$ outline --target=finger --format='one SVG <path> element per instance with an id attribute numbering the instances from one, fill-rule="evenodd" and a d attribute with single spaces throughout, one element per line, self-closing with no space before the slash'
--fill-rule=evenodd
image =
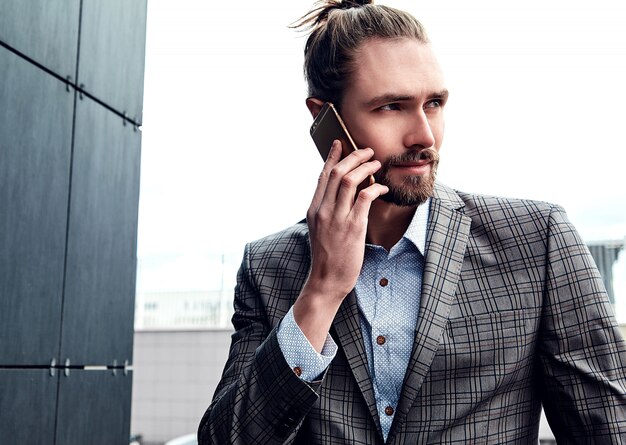
<path id="1" fill-rule="evenodd" d="M 355 197 L 362 184 L 370 185 L 368 179 L 381 168 L 381 164 L 378 160 L 374 160 L 362 164 L 342 177 L 341 186 L 337 195 L 336 206 L 338 210 L 348 213 L 350 212 L 355 203 Z"/>
<path id="2" fill-rule="evenodd" d="M 334 166 L 330 171 L 328 177 L 328 181 L 322 202 L 334 206 L 337 200 L 339 191 L 343 186 L 342 185 L 345 176 L 363 164 L 369 161 L 374 154 L 373 150 L 368 148 L 353 151 L 353 152 Z"/>
<path id="3" fill-rule="evenodd" d="M 373 201 L 382 195 L 386 194 L 390 190 L 386 185 L 375 183 L 359 191 L 355 202 L 351 210 L 350 216 L 353 220 L 358 221 L 368 217 L 370 208 Z"/>
<path id="4" fill-rule="evenodd" d="M 340 140 L 334 140 L 322 170 L 318 179 L 318 183 L 309 209 L 317 210 L 319 207 L 324 196 L 331 170 L 341 159 L 341 151 L 342 149 Z"/>

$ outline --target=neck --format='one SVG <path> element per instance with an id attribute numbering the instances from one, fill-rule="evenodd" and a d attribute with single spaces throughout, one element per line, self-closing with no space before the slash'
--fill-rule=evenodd
<path id="1" fill-rule="evenodd" d="M 416 211 L 416 206 L 406 207 L 401 207 L 378 199 L 373 202 L 369 213 L 367 233 L 366 238 L 368 243 L 382 246 L 388 251 L 400 240 L 406 231 Z"/>

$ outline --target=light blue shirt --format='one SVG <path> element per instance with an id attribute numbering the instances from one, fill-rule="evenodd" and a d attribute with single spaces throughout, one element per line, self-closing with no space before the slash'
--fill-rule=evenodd
<path id="1" fill-rule="evenodd" d="M 361 324 L 370 373 L 372 379 L 382 432 L 386 441 L 394 416 L 412 349 L 419 311 L 427 225 L 430 200 L 416 208 L 416 212 L 403 237 L 387 252 L 383 247 L 367 244 L 362 269 L 355 287 L 357 302 L 361 316 Z M 313 348 L 297 325 L 291 309 L 283 320 L 277 333 L 279 344 L 288 364 L 293 368 L 298 368 L 300 378 L 306 381 L 313 381 L 321 375 L 335 356 L 337 347 L 329 334 L 321 354 Z"/>

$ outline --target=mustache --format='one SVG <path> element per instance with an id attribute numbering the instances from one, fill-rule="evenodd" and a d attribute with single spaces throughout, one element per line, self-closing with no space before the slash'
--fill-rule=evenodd
<path id="1" fill-rule="evenodd" d="M 439 155 L 438 151 L 430 147 L 417 150 L 413 150 L 397 155 L 393 155 L 387 158 L 385 164 L 392 166 L 398 164 L 402 164 L 406 163 L 422 161 L 423 160 L 431 162 L 435 164 L 439 163 Z"/>

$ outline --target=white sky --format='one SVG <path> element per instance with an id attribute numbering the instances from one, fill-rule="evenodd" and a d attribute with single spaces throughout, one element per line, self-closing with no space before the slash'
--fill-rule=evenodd
<path id="1" fill-rule="evenodd" d="M 286 26 L 308 11 L 312 0 L 255 1 L 149 0 L 148 16 L 139 237 L 139 262 L 159 265 L 140 272 L 141 286 L 150 290 L 204 288 L 222 276 L 211 269 L 210 255 L 233 254 L 237 262 L 245 243 L 290 225 L 304 217 L 322 162 L 307 132 L 312 120 L 304 104 L 306 92 L 302 71 L 304 37 Z M 442 148 L 439 180 L 463 191 L 538 199 L 562 204 L 586 241 L 620 239 L 626 237 L 626 182 L 624 175 L 626 144 L 626 31 L 626 2 L 619 0 L 482 0 L 387 0 L 379 3 L 410 11 L 426 26 L 447 78 L 451 95 L 446 110 L 446 137 Z M 626 256 L 625 252 L 616 268 L 616 294 L 626 300 Z M 158 257 L 176 257 L 174 263 L 158 261 Z M 626 322 L 626 306 L 620 318 Z"/>

